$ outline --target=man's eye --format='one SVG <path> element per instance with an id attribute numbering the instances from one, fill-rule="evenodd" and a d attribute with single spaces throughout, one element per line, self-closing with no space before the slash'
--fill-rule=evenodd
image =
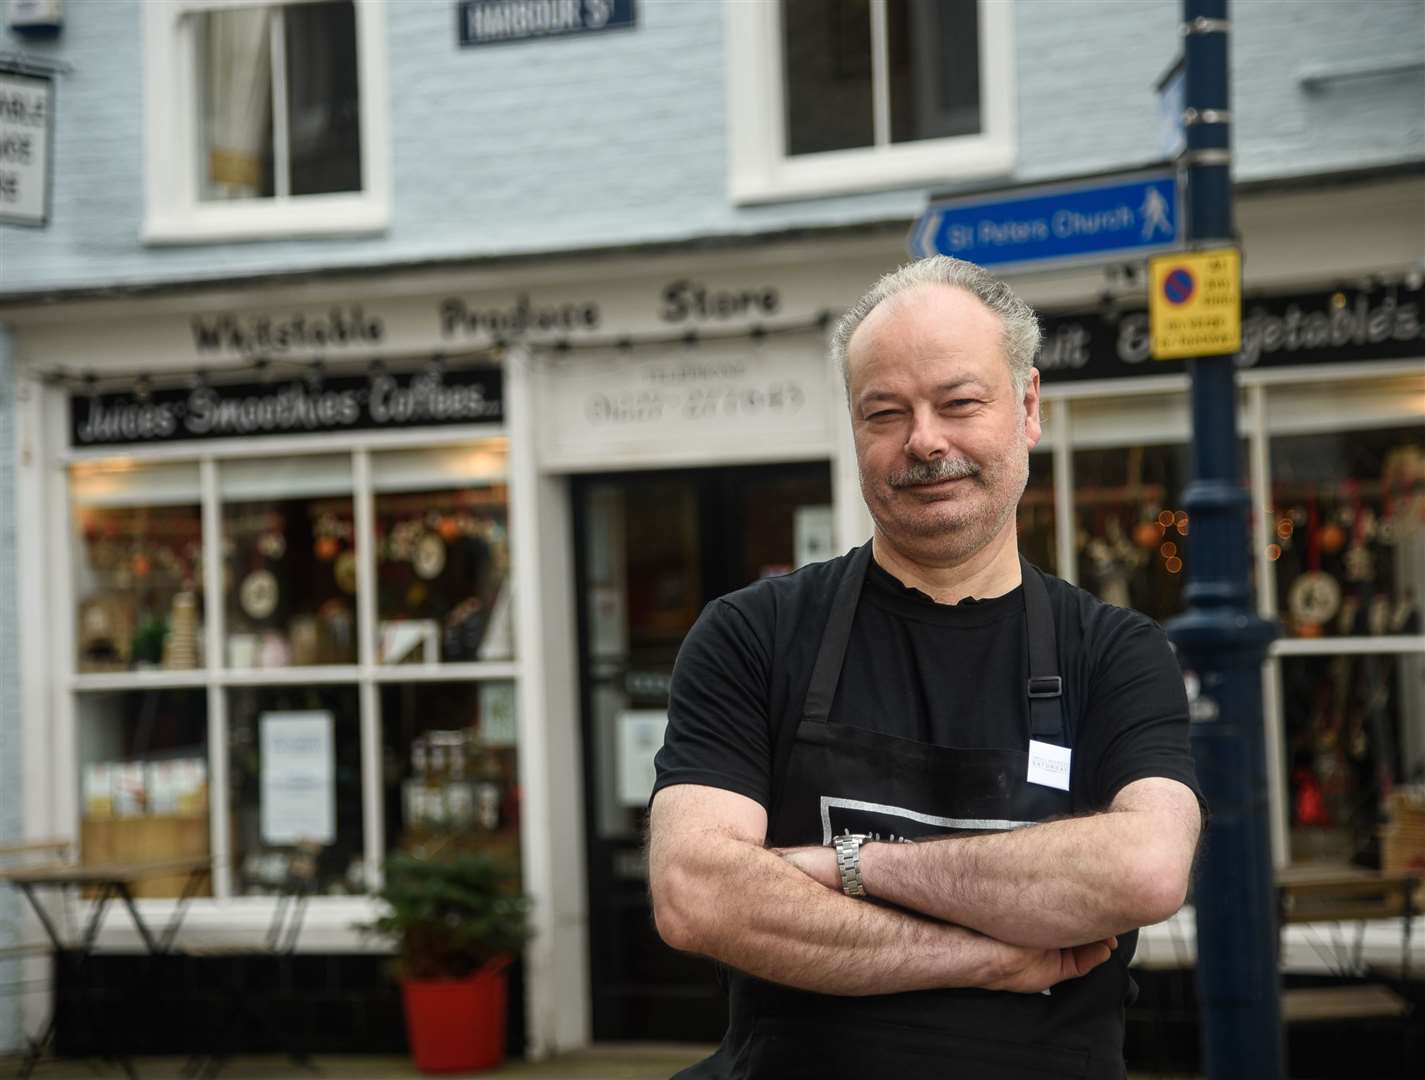
<path id="1" fill-rule="evenodd" d="M 895 410 L 879 410 L 866 416 L 867 421 L 885 421 L 892 420 L 900 414 Z"/>
<path id="2" fill-rule="evenodd" d="M 963 399 L 953 399 L 947 402 L 944 407 L 954 409 L 963 409 L 971 407 L 978 404 L 978 399 L 961 398 Z"/>

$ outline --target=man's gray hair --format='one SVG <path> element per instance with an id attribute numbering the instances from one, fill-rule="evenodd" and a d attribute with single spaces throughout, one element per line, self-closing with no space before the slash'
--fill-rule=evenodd
<path id="1" fill-rule="evenodd" d="M 895 295 L 921 286 L 942 285 L 963 289 L 976 297 L 1001 319 L 1003 345 L 1015 394 L 1022 399 L 1040 345 L 1041 331 L 1034 311 L 1003 282 L 978 265 L 948 256 L 936 255 L 912 262 L 882 276 L 865 295 L 843 314 L 833 329 L 830 348 L 841 369 L 849 398 L 849 374 L 848 345 L 854 333 L 877 306 Z"/>

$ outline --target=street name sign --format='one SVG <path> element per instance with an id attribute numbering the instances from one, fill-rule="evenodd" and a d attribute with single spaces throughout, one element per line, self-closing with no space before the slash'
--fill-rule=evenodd
<path id="1" fill-rule="evenodd" d="M 912 256 L 950 255 L 988 267 L 1026 269 L 1074 263 L 1130 260 L 1181 247 L 1184 230 L 1184 217 L 1175 170 L 1162 169 L 957 197 L 932 202 L 912 229 L 908 245 Z"/>
<path id="2" fill-rule="evenodd" d="M 1149 319 L 1152 356 L 1159 360 L 1235 355 L 1242 348 L 1241 321 L 1242 309 L 1240 251 L 1234 247 L 1157 256 L 1149 261 Z"/>

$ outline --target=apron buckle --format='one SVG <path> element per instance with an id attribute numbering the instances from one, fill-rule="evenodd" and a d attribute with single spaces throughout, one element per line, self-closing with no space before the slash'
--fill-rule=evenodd
<path id="1" fill-rule="evenodd" d="M 1030 699 L 1053 698 L 1062 696 L 1062 678 L 1057 675 L 1032 677 L 1028 681 L 1028 695 Z"/>

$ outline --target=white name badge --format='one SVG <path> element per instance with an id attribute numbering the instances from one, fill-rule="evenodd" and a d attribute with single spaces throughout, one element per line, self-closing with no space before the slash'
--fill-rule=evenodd
<path id="1" fill-rule="evenodd" d="M 1071 748 L 1030 739 L 1027 782 L 1068 791 L 1070 786 L 1070 772 Z"/>

